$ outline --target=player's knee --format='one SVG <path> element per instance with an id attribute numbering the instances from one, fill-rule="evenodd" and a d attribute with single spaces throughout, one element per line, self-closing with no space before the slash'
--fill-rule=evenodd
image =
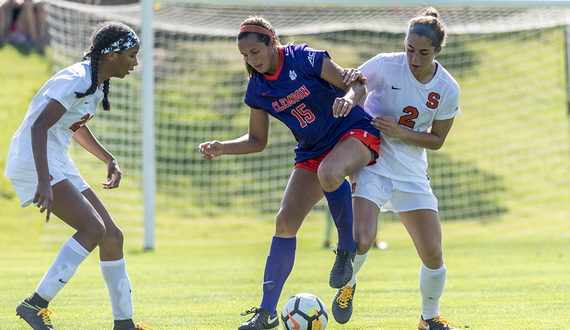
<path id="1" fill-rule="evenodd" d="M 119 227 L 115 226 L 111 227 L 113 228 L 107 228 L 107 231 L 104 239 L 101 243 L 105 245 L 106 248 L 109 248 L 115 250 L 122 250 L 124 240 L 124 236 L 122 231 Z"/>
<path id="2" fill-rule="evenodd" d="M 440 267 L 443 262 L 442 254 L 442 250 L 440 246 L 439 248 L 434 248 L 423 251 L 421 259 L 424 264 L 427 267 L 431 269 L 436 269 Z"/>
<path id="3" fill-rule="evenodd" d="M 298 229 L 296 225 L 293 224 L 297 222 L 293 220 L 292 215 L 288 213 L 281 210 L 276 217 L 276 228 L 275 232 L 276 236 L 281 237 L 292 237 L 296 235 Z"/>
<path id="4" fill-rule="evenodd" d="M 366 232 L 355 232 L 355 240 L 358 250 L 359 253 L 361 254 L 365 253 L 370 250 L 375 243 L 376 235 L 372 231 L 368 231 Z"/>
<path id="5" fill-rule="evenodd" d="M 87 236 L 93 245 L 96 246 L 104 237 L 106 233 L 106 229 L 102 220 L 98 219 L 94 219 L 90 221 L 84 226 L 77 231 Z"/>
<path id="6" fill-rule="evenodd" d="M 318 169 L 317 174 L 320 183 L 322 187 L 325 191 L 332 191 L 337 189 L 341 185 L 344 180 L 345 175 L 337 168 L 321 163 Z"/>

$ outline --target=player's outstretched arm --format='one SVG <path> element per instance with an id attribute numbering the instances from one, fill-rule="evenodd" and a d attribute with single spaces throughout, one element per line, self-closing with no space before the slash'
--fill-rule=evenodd
<path id="1" fill-rule="evenodd" d="M 262 151 L 267 146 L 269 127 L 269 116 L 265 111 L 251 108 L 250 113 L 248 133 L 237 139 L 226 141 L 217 141 L 217 140 L 201 143 L 198 148 L 205 160 L 209 161 L 216 157 L 226 154 L 248 154 Z"/>

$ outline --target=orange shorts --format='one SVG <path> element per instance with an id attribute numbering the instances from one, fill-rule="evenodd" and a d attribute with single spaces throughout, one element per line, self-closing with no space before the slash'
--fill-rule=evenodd
<path id="1" fill-rule="evenodd" d="M 358 129 L 356 129 L 348 132 L 340 138 L 337 143 L 349 137 L 355 137 L 363 143 L 370 149 L 375 152 L 374 160 L 371 161 L 367 166 L 375 164 L 377 159 L 379 155 L 380 138 L 366 131 Z M 302 168 L 308 170 L 312 172 L 317 173 L 318 168 L 323 159 L 327 156 L 331 149 L 313 158 L 305 161 L 299 162 L 295 164 L 294 168 Z"/>

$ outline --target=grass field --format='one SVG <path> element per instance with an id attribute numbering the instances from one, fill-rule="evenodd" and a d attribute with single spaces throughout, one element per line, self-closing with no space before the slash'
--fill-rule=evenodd
<path id="1" fill-rule="evenodd" d="M 479 221 L 443 222 L 444 255 L 448 269 L 447 283 L 441 305 L 441 313 L 457 327 L 473 329 L 570 329 L 570 213 L 567 207 L 552 208 L 547 206 L 565 204 L 543 202 L 528 209 L 520 206 L 499 219 Z M 260 303 L 263 269 L 273 229 L 272 219 L 190 219 L 161 218 L 157 228 L 157 250 L 143 251 L 139 240 L 127 237 L 125 251 L 135 304 L 135 319 L 157 329 L 233 329 L 246 319 L 238 314 Z M 373 250 L 360 274 L 353 318 L 346 326 L 330 321 L 327 329 L 415 329 L 420 313 L 418 285 L 419 260 L 407 233 L 399 222 L 386 221 L 381 231 L 382 239 L 389 243 L 388 250 Z M 35 209 L 20 209 L 7 179 L 1 177 L 0 185 L 0 329 L 29 329 L 15 314 L 15 307 L 21 299 L 32 293 L 62 244 L 73 233 L 56 218 L 46 225 Z M 0 49 L 0 121 L 4 124 L 0 136 L 0 168 L 4 168 L 10 137 L 17 128 L 33 95 L 52 74 L 48 56 L 34 52 L 22 53 L 9 45 Z M 113 323 L 107 293 L 95 252 L 81 266 L 73 279 L 49 306 L 56 329 L 110 329 Z M 328 276 L 335 254 L 322 247 L 324 218 L 315 215 L 309 217 L 299 233 L 296 264 L 285 286 L 279 308 L 290 295 L 300 292 L 310 292 L 320 297 L 329 307 L 336 291 L 328 287 Z M 559 198 L 569 197 L 567 177 L 554 188 L 560 191 Z M 528 195 L 510 204 L 532 203 Z"/>

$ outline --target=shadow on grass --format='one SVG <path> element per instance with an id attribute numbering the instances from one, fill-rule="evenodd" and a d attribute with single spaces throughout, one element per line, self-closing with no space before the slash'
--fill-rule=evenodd
<path id="1" fill-rule="evenodd" d="M 22 44 L 8 43 L 4 43 L 0 42 L 0 49 L 4 48 L 5 47 L 12 47 L 16 49 L 19 53 L 23 55 L 28 56 L 32 54 L 45 55 L 46 51 L 45 48 L 47 47 L 43 45 L 32 45 Z"/>
<path id="2" fill-rule="evenodd" d="M 498 196 L 505 191 L 501 178 L 494 174 L 480 170 L 472 163 L 454 159 L 443 152 L 428 152 L 428 172 L 432 189 L 438 200 L 439 216 L 442 221 L 473 219 L 483 221 L 488 221 L 508 212 L 507 207 L 500 204 Z M 387 220 L 395 220 L 399 219 L 397 215 L 391 212 L 381 213 L 381 218 Z"/>

